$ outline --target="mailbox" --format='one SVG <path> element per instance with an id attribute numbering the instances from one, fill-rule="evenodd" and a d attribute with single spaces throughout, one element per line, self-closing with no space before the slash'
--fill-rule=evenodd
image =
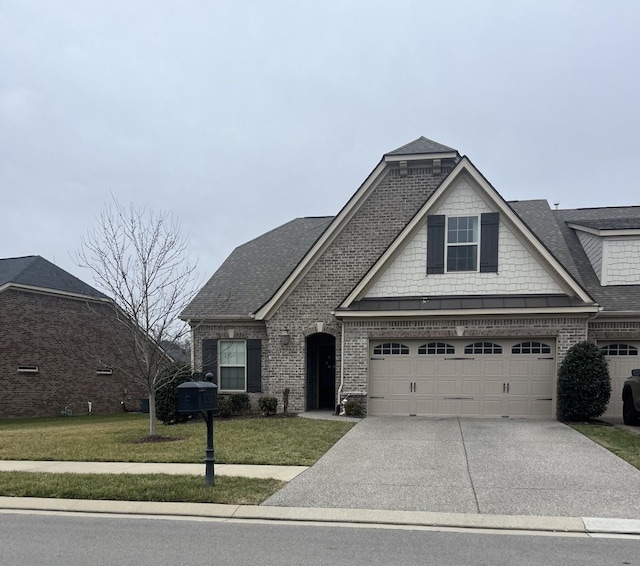
<path id="1" fill-rule="evenodd" d="M 211 382 L 196 381 L 192 382 L 186 382 L 181 384 L 177 387 L 178 399 L 178 412 L 183 413 L 189 413 L 203 411 L 217 411 L 218 407 L 217 389 L 217 385 Z"/>

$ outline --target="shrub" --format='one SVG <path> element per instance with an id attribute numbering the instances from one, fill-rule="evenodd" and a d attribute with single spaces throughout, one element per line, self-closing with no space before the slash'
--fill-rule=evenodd
<path id="1" fill-rule="evenodd" d="M 364 416 L 364 413 L 361 405 L 358 401 L 354 400 L 348 400 L 344 405 L 345 415 L 347 416 L 360 418 Z"/>
<path id="2" fill-rule="evenodd" d="M 192 380 L 191 366 L 177 362 L 171 364 L 164 369 L 160 377 L 159 386 L 156 390 L 156 417 L 165 424 L 172 424 L 185 421 L 191 416 L 190 414 L 178 413 L 177 408 L 178 399 L 177 392 L 178 385 Z"/>
<path id="3" fill-rule="evenodd" d="M 611 383 L 606 359 L 598 347 L 594 344 L 586 342 L 581 342 L 570 348 L 560 366 L 558 376 L 558 416 L 560 420 L 573 421 L 587 420 L 600 416 L 605 410 L 609 401 L 611 392 Z"/>
<path id="4" fill-rule="evenodd" d="M 230 398 L 218 396 L 218 409 L 217 416 L 223 418 L 231 418 L 234 414 L 233 404 Z"/>
<path id="5" fill-rule="evenodd" d="M 230 401 L 232 406 L 232 410 L 234 415 L 243 415 L 250 411 L 251 407 L 250 399 L 248 394 L 244 393 L 238 393 L 230 395 Z"/>
<path id="6" fill-rule="evenodd" d="M 259 407 L 265 416 L 268 416 L 276 413 L 278 401 L 276 397 L 272 397 L 264 396 L 265 397 L 260 397 L 259 402 Z"/>

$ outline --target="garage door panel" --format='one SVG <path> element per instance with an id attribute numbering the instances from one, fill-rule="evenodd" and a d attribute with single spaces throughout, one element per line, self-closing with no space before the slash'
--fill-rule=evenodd
<path id="1" fill-rule="evenodd" d="M 386 355 L 382 361 L 371 360 L 371 396 L 383 395 L 388 398 L 383 401 L 371 399 L 371 414 L 435 415 L 551 417 L 551 401 L 537 401 L 538 398 L 551 399 L 554 387 L 555 362 L 553 353 L 555 340 L 545 340 L 547 353 L 551 349 L 551 355 L 542 356 L 533 352 L 533 341 L 512 349 L 517 340 L 484 338 L 482 342 L 498 344 L 503 351 L 498 354 L 491 353 L 491 348 L 487 347 L 485 352 L 468 355 L 464 353 L 466 346 L 473 344 L 476 352 L 483 347 L 477 345 L 478 340 L 444 339 L 435 341 L 445 345 L 422 347 L 422 354 L 417 353 L 420 347 L 434 340 L 403 340 L 408 348 L 410 354 Z M 371 342 L 372 350 L 381 341 Z M 455 353 L 450 353 L 453 346 Z"/>
<path id="2" fill-rule="evenodd" d="M 456 395 L 458 382 L 459 381 L 450 379 L 438 379 L 436 383 L 437 393 L 441 395 Z"/>
<path id="3" fill-rule="evenodd" d="M 609 351 L 607 346 L 614 346 L 613 351 L 618 355 L 605 355 L 608 365 L 612 388 L 610 400 L 606 410 L 603 416 L 618 417 L 622 417 L 622 389 L 627 378 L 631 375 L 631 371 L 636 368 L 640 368 L 640 355 L 637 354 L 640 350 L 640 341 L 626 340 L 618 340 L 607 342 L 598 342 L 598 347 L 605 348 L 604 352 Z"/>
<path id="4" fill-rule="evenodd" d="M 464 396 L 471 395 L 481 395 L 482 391 L 482 383 L 479 379 L 467 380 L 462 379 L 461 382 L 461 389 L 460 393 Z"/>

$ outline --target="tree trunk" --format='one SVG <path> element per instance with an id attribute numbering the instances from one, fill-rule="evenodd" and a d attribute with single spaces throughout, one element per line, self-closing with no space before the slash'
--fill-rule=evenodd
<path id="1" fill-rule="evenodd" d="M 151 387 L 149 390 L 149 432 L 150 436 L 156 436 L 157 433 L 156 428 L 156 417 L 155 394 L 155 390 Z"/>

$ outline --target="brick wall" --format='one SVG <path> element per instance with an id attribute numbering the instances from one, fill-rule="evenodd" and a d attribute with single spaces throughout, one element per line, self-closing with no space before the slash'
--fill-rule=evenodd
<path id="1" fill-rule="evenodd" d="M 57 416 L 67 406 L 76 414 L 86 414 L 91 400 L 93 412 L 99 414 L 123 411 L 122 402 L 128 408 L 139 409 L 139 398 L 148 396 L 145 390 L 130 377 L 140 375 L 132 354 L 128 331 L 115 319 L 113 309 L 107 305 L 40 293 L 15 290 L 0 292 L 0 392 L 0 417 Z M 38 373 L 19 373 L 17 367 L 24 364 L 38 366 Z M 98 375 L 95 370 L 100 366 L 113 366 L 112 375 Z"/>

